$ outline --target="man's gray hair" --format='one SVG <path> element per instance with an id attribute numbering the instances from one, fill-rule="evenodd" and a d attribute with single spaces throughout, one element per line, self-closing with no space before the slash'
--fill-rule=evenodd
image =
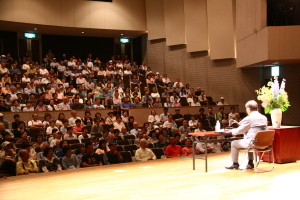
<path id="1" fill-rule="evenodd" d="M 257 111 L 258 109 L 258 105 L 256 101 L 255 100 L 252 100 L 248 101 L 245 105 L 245 107 L 250 109 L 252 111 Z"/>

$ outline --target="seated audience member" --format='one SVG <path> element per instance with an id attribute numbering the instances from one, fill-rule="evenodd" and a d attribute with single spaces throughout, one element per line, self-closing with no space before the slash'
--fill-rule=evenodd
<path id="1" fill-rule="evenodd" d="M 36 156 L 37 154 L 34 148 L 33 148 L 31 143 L 23 143 L 21 147 L 23 149 L 27 150 L 29 153 L 29 160 L 36 160 Z M 20 161 L 20 157 L 19 160 L 17 161 Z"/>
<path id="2" fill-rule="evenodd" d="M 137 137 L 134 141 L 134 143 L 139 149 L 140 145 L 140 140 L 144 138 L 144 134 L 143 131 L 138 131 L 137 135 L 136 135 Z"/>
<path id="3" fill-rule="evenodd" d="M 3 123 L 5 125 L 5 129 L 9 129 L 9 124 L 8 120 L 4 119 L 4 116 L 1 112 L 0 115 L 0 123 Z"/>
<path id="4" fill-rule="evenodd" d="M 183 121 L 184 119 L 182 114 L 180 114 L 180 109 L 178 108 L 175 109 L 175 114 L 173 115 L 173 119 L 176 121 Z"/>
<path id="5" fill-rule="evenodd" d="M 64 113 L 59 113 L 58 118 L 56 121 L 56 125 L 59 127 L 63 126 L 63 121 L 68 119 L 65 119 L 65 117 Z"/>
<path id="6" fill-rule="evenodd" d="M 78 135 L 82 134 L 84 126 L 82 126 L 82 123 L 80 119 L 77 119 L 75 122 L 75 126 L 73 126 L 73 132 L 77 135 Z"/>
<path id="7" fill-rule="evenodd" d="M 98 140 L 97 137 L 91 137 L 90 140 L 91 144 L 92 142 L 93 148 L 94 150 L 98 148 L 99 146 Z"/>
<path id="8" fill-rule="evenodd" d="M 229 125 L 229 121 L 228 116 L 225 112 L 223 115 L 223 119 L 221 121 L 221 125 L 222 127 L 220 128 L 224 129 Z"/>
<path id="9" fill-rule="evenodd" d="M 207 131 L 203 129 L 202 123 L 198 122 L 197 124 L 197 128 L 193 131 L 196 132 L 205 132 Z"/>
<path id="10" fill-rule="evenodd" d="M 44 119 L 43 123 L 46 127 L 50 126 L 51 120 L 52 122 L 52 117 L 50 113 L 45 113 L 44 115 Z"/>
<path id="11" fill-rule="evenodd" d="M 174 116 L 170 115 L 168 116 L 168 120 L 164 122 L 163 127 L 164 128 L 176 128 L 177 126 L 177 125 L 173 119 L 173 117 Z"/>
<path id="12" fill-rule="evenodd" d="M 105 121 L 106 124 L 114 124 L 116 121 L 116 117 L 114 117 L 114 114 L 111 110 L 109 113 L 108 111 L 108 116 Z"/>
<path id="13" fill-rule="evenodd" d="M 63 97 L 62 101 L 64 101 L 58 104 L 58 109 L 61 110 L 70 110 L 71 108 L 69 102 L 68 97 L 64 96 L 66 97 Z"/>
<path id="14" fill-rule="evenodd" d="M 28 132 L 26 131 L 25 131 L 21 133 L 21 138 L 15 142 L 18 144 L 24 144 L 25 143 L 30 144 L 31 143 L 28 138 L 29 138 Z"/>
<path id="15" fill-rule="evenodd" d="M 94 152 L 97 154 L 104 154 L 109 151 L 109 149 L 107 145 L 107 140 L 100 140 L 99 143 L 98 149 Z"/>
<path id="16" fill-rule="evenodd" d="M 121 116 L 117 116 L 116 118 L 116 122 L 112 125 L 114 125 L 114 129 L 119 129 L 121 132 L 122 127 L 125 127 L 125 125 L 122 121 L 122 120 Z"/>
<path id="17" fill-rule="evenodd" d="M 223 118 L 224 111 L 224 107 L 220 107 L 219 110 L 219 111 L 216 115 L 216 120 L 217 120 L 221 121 Z"/>
<path id="18" fill-rule="evenodd" d="M 111 151 L 108 151 L 104 154 L 103 159 L 105 165 L 115 164 L 122 163 L 123 161 L 123 159 L 120 154 L 117 150 L 117 143 L 114 142 L 114 141 L 110 141 L 112 142 L 109 142 L 108 146 L 110 150 Z"/>
<path id="19" fill-rule="evenodd" d="M 35 137 L 35 143 L 33 144 L 33 148 L 40 148 L 41 144 L 45 141 L 43 141 L 44 139 L 42 134 L 37 134 Z"/>
<path id="20" fill-rule="evenodd" d="M 7 171 L 11 177 L 16 175 L 16 164 L 15 160 L 16 158 L 16 154 L 14 150 L 13 151 L 13 146 L 11 142 L 7 141 L 6 141 L 1 144 L 2 150 L 0 150 L 0 170 Z"/>
<path id="21" fill-rule="evenodd" d="M 80 164 L 81 167 L 82 161 L 82 157 L 86 152 L 85 146 L 82 146 L 77 149 L 78 155 L 76 156 Z"/>
<path id="22" fill-rule="evenodd" d="M 212 107 L 208 107 L 208 111 L 206 115 L 206 118 L 209 119 L 215 119 L 215 115 L 212 111 Z"/>
<path id="23" fill-rule="evenodd" d="M 142 130 L 141 129 L 140 130 L 137 122 L 134 122 L 133 124 L 133 128 L 134 129 L 130 130 L 130 135 L 135 135 L 133 136 L 137 137 L 138 132 Z"/>
<path id="24" fill-rule="evenodd" d="M 72 154 L 72 149 L 68 146 L 66 146 L 62 148 L 62 150 L 65 155 L 66 156 L 62 158 L 62 165 L 63 169 L 67 170 L 72 169 L 80 168 L 80 164 L 78 160 L 78 159 L 75 154 Z"/>
<path id="25" fill-rule="evenodd" d="M 225 98 L 224 97 L 220 97 L 220 100 L 217 105 L 229 105 L 225 102 Z"/>
<path id="26" fill-rule="evenodd" d="M 155 130 L 151 130 L 153 131 L 150 131 L 149 138 L 147 141 L 149 143 L 150 143 L 154 144 L 158 142 L 158 139 L 157 139 Z"/>
<path id="27" fill-rule="evenodd" d="M 21 112 L 21 107 L 18 102 L 17 100 L 13 100 L 11 108 L 11 112 Z"/>
<path id="28" fill-rule="evenodd" d="M 46 111 L 47 109 L 45 105 L 44 104 L 43 100 L 38 100 L 35 108 L 35 111 Z"/>
<path id="29" fill-rule="evenodd" d="M 236 113 L 236 121 L 239 122 L 243 119 L 241 118 L 239 113 Z"/>
<path id="30" fill-rule="evenodd" d="M 237 113 L 235 111 L 235 107 L 231 106 L 230 109 L 231 111 L 228 116 L 229 119 L 233 119 L 236 120 L 236 115 Z"/>
<path id="31" fill-rule="evenodd" d="M 195 115 L 192 115 L 191 118 L 191 120 L 189 120 L 188 124 L 190 128 L 196 128 L 197 126 L 198 120 L 195 119 Z"/>
<path id="32" fill-rule="evenodd" d="M 15 138 L 21 138 L 21 135 L 25 132 L 27 132 L 27 135 L 29 135 L 29 133 L 27 129 L 25 128 L 25 124 L 24 122 L 20 122 L 18 125 L 18 128 L 13 130 L 14 139 Z"/>
<path id="33" fill-rule="evenodd" d="M 35 112 L 32 116 L 32 120 L 28 121 L 28 127 L 31 128 L 44 128 L 45 126 L 40 119 L 39 121 L 38 118 L 38 114 L 36 113 Z"/>
<path id="34" fill-rule="evenodd" d="M 61 141 L 62 139 L 62 132 L 57 129 L 54 133 L 53 131 L 53 138 L 50 143 L 50 147 L 52 147 L 56 146 L 57 142 L 57 141 Z M 53 130 L 55 130 L 54 128 Z"/>
<path id="35" fill-rule="evenodd" d="M 49 147 L 47 147 L 43 152 L 44 158 L 41 160 L 40 160 L 38 165 L 40 170 L 38 171 L 43 172 L 60 171 L 62 170 L 62 168 L 60 164 L 59 159 L 54 155 L 54 151 L 53 148 Z"/>
<path id="36" fill-rule="evenodd" d="M 163 112 L 164 113 L 160 114 L 160 119 L 161 123 L 163 123 L 168 120 L 169 113 L 168 112 L 168 108 L 166 107 L 163 108 Z"/>
<path id="37" fill-rule="evenodd" d="M 42 150 L 40 152 L 36 154 L 36 157 L 37 161 L 44 159 L 44 153 L 43 153 L 46 148 L 50 146 L 49 145 L 47 142 L 43 142 L 40 146 L 40 150 Z"/>
<path id="38" fill-rule="evenodd" d="M 140 161 L 155 160 L 156 158 L 156 157 L 152 150 L 148 148 L 147 149 L 148 144 L 146 140 L 145 139 L 141 139 L 140 142 L 140 147 L 135 153 L 135 155 L 136 161 Z"/>
<path id="39" fill-rule="evenodd" d="M 168 91 L 165 87 L 163 94 L 162 92 L 162 98 L 169 98 L 170 96 Z"/>
<path id="40" fill-rule="evenodd" d="M 60 127 L 60 131 L 64 134 L 63 135 L 67 134 L 67 128 L 69 127 L 69 123 L 68 120 L 63 120 L 63 126 Z"/>
<path id="41" fill-rule="evenodd" d="M 0 139 L 2 135 L 3 136 L 5 133 L 9 133 L 12 139 L 14 137 L 13 133 L 10 133 L 12 132 L 8 129 L 5 129 L 5 125 L 4 124 L 0 122 Z"/>
<path id="42" fill-rule="evenodd" d="M 58 131 L 58 127 L 56 125 L 56 121 L 55 120 L 51 120 L 49 125 L 46 130 L 46 135 L 49 135 L 47 136 L 52 135 L 52 131 L 53 129 L 57 129 Z"/>
<path id="43" fill-rule="evenodd" d="M 84 105 L 83 104 L 79 102 L 79 98 L 75 98 L 74 101 L 74 102 L 71 107 L 72 110 L 79 110 L 84 109 Z"/>
<path id="44" fill-rule="evenodd" d="M 176 97 L 174 98 L 173 107 L 181 107 L 181 103 L 179 102 L 179 98 Z"/>
<path id="45" fill-rule="evenodd" d="M 148 122 L 153 124 L 154 125 L 161 125 L 160 117 L 157 115 L 155 110 L 152 110 L 150 115 L 148 117 Z"/>
<path id="46" fill-rule="evenodd" d="M 120 135 L 120 130 L 119 129 L 115 129 L 114 132 L 114 141 L 121 140 L 125 139 Z"/>
<path id="47" fill-rule="evenodd" d="M 174 136 L 170 136 L 169 140 L 170 144 L 170 145 L 167 146 L 165 150 L 165 155 L 169 158 L 175 157 L 179 157 L 182 156 L 182 150 L 181 146 L 177 145 L 176 146 L 176 141 Z"/>
<path id="48" fill-rule="evenodd" d="M 100 121 L 100 124 L 105 124 L 105 120 L 102 116 L 101 113 L 97 112 L 95 115 L 94 119 L 94 123 L 96 119 Z"/>
<path id="49" fill-rule="evenodd" d="M 132 108 L 132 106 L 130 102 L 129 102 L 127 97 L 125 97 L 124 96 L 123 101 L 120 106 L 121 110 L 123 111 L 130 110 L 128 109 Z"/>
<path id="50" fill-rule="evenodd" d="M 197 154 L 201 154 L 205 153 L 205 143 L 203 141 L 204 141 L 202 137 L 198 136 L 198 141 L 202 141 L 203 142 L 201 143 L 197 143 L 195 149 L 197 153 Z M 211 143 L 207 143 L 206 150 L 207 148 L 207 153 L 209 153 L 213 152 L 213 144 Z"/>
<path id="51" fill-rule="evenodd" d="M 86 110 L 85 113 L 85 115 L 82 119 L 82 123 L 87 126 L 88 125 L 93 125 L 93 121 L 92 117 L 89 116 L 91 116 L 91 112 L 88 110 Z"/>
<path id="52" fill-rule="evenodd" d="M 188 125 L 188 124 L 187 120 L 184 120 L 182 126 L 179 127 L 179 133 L 181 134 L 181 138 L 184 139 L 188 138 L 186 137 L 191 137 L 191 136 L 187 134 L 192 132 L 191 131 Z"/>
<path id="53" fill-rule="evenodd" d="M 78 141 L 79 139 L 80 143 L 82 143 L 81 139 L 84 139 L 91 138 L 91 134 L 90 136 L 89 131 L 87 127 L 84 127 L 81 135 L 78 136 Z"/>
<path id="54" fill-rule="evenodd" d="M 155 104 L 154 102 L 153 107 L 163 107 L 162 104 L 161 102 L 160 104 L 160 100 L 161 99 L 157 98 L 155 100 Z"/>
<path id="55" fill-rule="evenodd" d="M 193 102 L 189 105 L 192 106 L 200 106 L 202 105 L 198 102 L 197 101 L 197 97 L 193 97 Z"/>
<path id="56" fill-rule="evenodd" d="M 192 146 L 192 141 L 189 137 L 188 140 L 187 138 L 185 142 L 185 146 L 186 147 L 182 148 L 182 152 L 183 156 L 188 156 L 192 155 L 193 151 Z"/>
<path id="57" fill-rule="evenodd" d="M 200 108 L 199 111 L 198 115 L 197 113 L 195 117 L 198 121 L 206 119 L 205 120 L 207 119 L 206 114 L 204 114 L 204 108 Z"/>
<path id="58" fill-rule="evenodd" d="M 159 136 L 158 143 L 157 141 L 154 145 L 155 148 L 164 148 L 170 144 L 165 140 L 165 136 L 161 133 Z"/>
<path id="59" fill-rule="evenodd" d="M 91 128 L 91 132 L 92 136 L 94 134 L 101 134 L 103 130 L 103 126 L 100 124 L 100 120 L 99 119 L 95 119 L 94 122 L 94 123 Z"/>
<path id="60" fill-rule="evenodd" d="M 142 98 L 142 103 L 145 103 L 143 104 L 147 103 L 148 99 L 151 103 L 152 105 L 153 101 L 152 97 L 151 97 L 149 92 L 147 91 L 143 97 Z"/>
<path id="61" fill-rule="evenodd" d="M 170 98 L 167 97 L 166 100 L 165 104 L 164 102 L 164 107 L 173 107 L 173 103 L 171 103 Z"/>
<path id="62" fill-rule="evenodd" d="M 98 154 L 94 153 L 94 151 L 93 144 L 91 142 L 88 142 L 85 144 L 86 152 L 87 153 L 82 156 L 82 162 L 81 167 L 91 167 L 98 166 L 102 165 L 102 163 Z"/>
<path id="63" fill-rule="evenodd" d="M 74 126 L 76 125 L 76 120 L 78 120 L 79 119 L 81 123 L 81 118 L 79 117 L 77 117 L 77 112 L 74 110 L 72 110 L 71 113 L 72 117 L 70 118 L 69 119 L 69 125 L 73 127 Z"/>
<path id="64" fill-rule="evenodd" d="M 105 109 L 104 105 L 101 104 L 100 99 L 96 99 L 95 102 L 95 104 L 93 106 L 94 109 Z"/>
<path id="65" fill-rule="evenodd" d="M 30 160 L 29 157 L 29 152 L 25 149 L 21 149 L 19 152 L 20 160 L 16 165 L 17 171 L 17 175 L 26 175 L 30 173 L 37 173 L 38 171 L 38 169 L 37 164 L 35 160 Z"/>
<path id="66" fill-rule="evenodd" d="M 64 140 L 70 140 L 77 139 L 76 133 L 75 135 L 73 132 L 73 127 L 69 126 L 67 129 L 67 132 L 64 136 Z"/>
<path id="67" fill-rule="evenodd" d="M 202 105 L 208 105 L 208 100 L 205 95 L 205 93 L 206 92 L 202 91 L 201 90 L 200 95 L 195 95 L 198 96 L 198 99 L 201 104 L 202 102 Z"/>
<path id="68" fill-rule="evenodd" d="M 48 104 L 47 109 L 49 111 L 59 110 L 59 106 L 57 105 L 55 105 L 55 103 L 53 99 L 52 98 L 49 102 L 49 106 Z"/>

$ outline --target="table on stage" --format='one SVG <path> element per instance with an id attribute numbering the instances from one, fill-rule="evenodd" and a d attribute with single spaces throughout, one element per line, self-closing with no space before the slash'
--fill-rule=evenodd
<path id="1" fill-rule="evenodd" d="M 200 159 L 204 159 L 205 161 L 205 169 L 206 173 L 208 171 L 207 162 L 207 143 L 224 142 L 232 141 L 234 140 L 243 139 L 240 137 L 233 137 L 222 139 L 210 139 L 210 137 L 223 136 L 232 136 L 232 134 L 231 133 L 217 132 L 213 131 L 210 131 L 206 132 L 197 132 L 189 133 L 189 135 L 197 137 L 200 136 L 204 138 L 204 140 L 203 141 L 199 141 L 197 140 L 193 141 L 193 170 L 195 170 L 195 143 L 204 143 L 205 145 L 205 158 L 197 158 Z"/>
<path id="2" fill-rule="evenodd" d="M 272 128 L 268 127 L 268 129 L 272 129 L 275 130 L 275 135 L 273 143 L 274 158 L 274 162 L 279 163 L 284 163 L 295 162 L 300 159 L 300 127 L 294 126 L 281 126 L 281 128 Z M 268 156 L 264 156 L 263 159 L 264 161 L 268 161 Z"/>

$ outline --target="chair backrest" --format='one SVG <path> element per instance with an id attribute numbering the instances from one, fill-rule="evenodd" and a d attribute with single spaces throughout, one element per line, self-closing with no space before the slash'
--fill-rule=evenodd
<path id="1" fill-rule="evenodd" d="M 164 150 L 161 148 L 153 148 L 151 149 L 156 156 L 156 159 L 161 159 L 161 156 L 164 155 Z"/>
<path id="2" fill-rule="evenodd" d="M 123 138 L 126 139 L 135 139 L 135 136 L 133 135 L 124 135 Z"/>
<path id="3" fill-rule="evenodd" d="M 152 143 L 148 143 L 148 148 L 154 148 L 154 145 Z"/>
<path id="4" fill-rule="evenodd" d="M 134 152 L 132 151 L 137 150 L 137 146 L 133 144 L 131 145 L 124 145 L 123 147 L 125 152 L 126 151 L 130 151 L 133 156 L 134 154 Z"/>
<path id="5" fill-rule="evenodd" d="M 83 138 L 82 140 L 81 138 L 81 143 L 85 144 L 85 143 L 90 141 L 90 138 Z"/>
<path id="6" fill-rule="evenodd" d="M 271 145 L 272 145 L 275 133 L 275 130 L 264 130 L 266 131 L 261 131 L 257 132 L 256 136 L 255 137 L 254 146 L 257 147 L 267 147 Z"/>
<path id="7" fill-rule="evenodd" d="M 117 144 L 122 145 L 129 145 L 129 143 L 130 145 L 129 140 L 125 139 L 123 140 L 117 140 Z"/>
<path id="8" fill-rule="evenodd" d="M 66 140 L 69 145 L 71 144 L 80 143 L 78 139 L 73 139 L 69 140 Z"/>
<path id="9" fill-rule="evenodd" d="M 123 159 L 124 164 L 125 163 L 134 161 L 132 159 L 132 155 L 130 151 L 121 151 L 120 153 Z"/>

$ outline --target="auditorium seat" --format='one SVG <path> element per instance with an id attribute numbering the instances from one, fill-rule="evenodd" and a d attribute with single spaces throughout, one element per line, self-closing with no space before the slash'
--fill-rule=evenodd
<path id="1" fill-rule="evenodd" d="M 71 144 L 80 143 L 78 139 L 74 139 L 70 140 L 66 140 L 69 145 Z"/>
<path id="2" fill-rule="evenodd" d="M 86 142 L 90 142 L 90 138 L 83 138 L 82 140 L 81 138 L 81 143 L 85 144 Z"/>
<path id="3" fill-rule="evenodd" d="M 154 145 L 152 143 L 148 143 L 148 148 L 154 148 Z"/>
<path id="4" fill-rule="evenodd" d="M 117 145 L 117 151 L 120 151 L 118 152 L 123 151 L 124 151 L 124 149 L 122 145 Z"/>
<path id="5" fill-rule="evenodd" d="M 126 135 L 122 137 L 125 139 L 135 139 L 135 136 L 133 135 Z"/>
<path id="6" fill-rule="evenodd" d="M 83 143 L 74 143 L 70 144 L 68 143 L 70 146 L 72 150 L 76 150 L 81 147 L 84 147 L 86 145 Z"/>
<path id="7" fill-rule="evenodd" d="M 189 114 L 184 114 L 183 117 L 184 115 L 184 120 L 188 120 L 187 121 L 191 120 L 191 116 L 193 115 Z"/>
<path id="8" fill-rule="evenodd" d="M 151 149 L 156 156 L 157 159 L 161 159 L 161 156 L 164 155 L 164 150 L 161 148 L 153 148 Z"/>
<path id="9" fill-rule="evenodd" d="M 137 150 L 137 146 L 133 144 L 131 145 L 125 145 L 123 146 L 124 150 L 125 151 L 129 151 L 133 154 L 135 149 L 136 150 Z"/>
<path id="10" fill-rule="evenodd" d="M 117 144 L 120 145 L 129 145 L 130 143 L 128 139 L 123 139 L 125 140 L 117 140 Z"/>
<path id="11" fill-rule="evenodd" d="M 133 162 L 132 155 L 130 151 L 121 151 L 120 153 L 123 159 L 123 161 L 124 163 Z"/>

